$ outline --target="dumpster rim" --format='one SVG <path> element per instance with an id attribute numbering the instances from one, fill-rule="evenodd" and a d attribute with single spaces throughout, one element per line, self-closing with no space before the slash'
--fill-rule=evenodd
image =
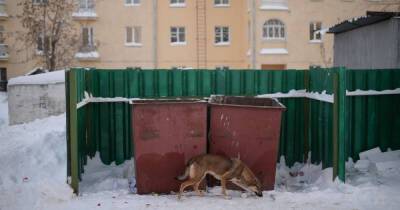
<path id="1" fill-rule="evenodd" d="M 186 99 L 182 100 L 178 99 L 152 99 L 148 100 L 132 100 L 130 103 L 130 104 L 135 105 L 157 105 L 182 104 L 207 104 L 208 102 L 204 100 L 194 99 Z"/>
<path id="2" fill-rule="evenodd" d="M 252 98 L 256 99 L 259 97 L 249 96 L 239 96 L 221 95 L 213 95 L 208 98 L 208 104 L 213 105 L 237 107 L 241 107 L 256 108 L 262 108 L 267 109 L 265 108 L 272 109 L 283 109 L 283 111 L 285 111 L 287 110 L 286 106 L 281 103 L 277 98 L 271 97 L 265 97 L 262 99 L 270 99 L 276 102 L 279 106 L 265 106 L 247 105 L 229 104 L 223 103 L 219 103 L 211 102 L 211 99 L 216 96 L 223 97 L 228 97 L 247 98 Z"/>

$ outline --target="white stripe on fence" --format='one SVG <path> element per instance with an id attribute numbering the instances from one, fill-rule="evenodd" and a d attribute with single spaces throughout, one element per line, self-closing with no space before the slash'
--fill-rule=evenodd
<path id="1" fill-rule="evenodd" d="M 267 94 L 258 95 L 255 97 L 262 98 L 307 98 L 316 100 L 330 103 L 334 103 L 334 94 L 327 94 L 325 90 L 320 93 L 318 92 L 308 92 L 304 89 L 300 90 L 291 90 L 287 93 L 280 93 L 282 92 Z M 90 94 L 85 91 L 85 97 L 82 101 L 77 104 L 77 109 L 82 107 L 89 103 L 97 103 L 120 102 L 125 102 L 130 103 L 134 100 L 144 100 L 146 99 L 134 98 L 126 98 L 120 97 L 110 98 L 94 97 Z M 366 91 L 362 90 L 350 91 L 346 90 L 346 96 L 363 96 L 386 95 L 391 95 L 400 94 L 400 88 L 397 88 L 393 90 L 386 90 L 380 91 L 370 90 Z"/>
<path id="2" fill-rule="evenodd" d="M 400 88 L 397 88 L 393 90 L 385 90 L 381 91 L 369 90 L 366 91 L 357 89 L 358 90 L 352 91 L 346 91 L 346 96 L 365 96 L 382 95 L 391 95 L 400 94 Z"/>

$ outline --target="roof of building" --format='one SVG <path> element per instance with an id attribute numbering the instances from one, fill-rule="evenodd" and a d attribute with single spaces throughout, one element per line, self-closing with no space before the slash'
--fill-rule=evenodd
<path id="1" fill-rule="evenodd" d="M 366 15 L 367 16 L 358 17 L 344 21 L 331 27 L 327 33 L 332 33 L 336 34 L 346 32 L 354 29 L 373 24 L 386 20 L 387 20 L 393 17 L 399 16 L 400 14 L 395 12 L 376 12 L 368 11 Z"/>

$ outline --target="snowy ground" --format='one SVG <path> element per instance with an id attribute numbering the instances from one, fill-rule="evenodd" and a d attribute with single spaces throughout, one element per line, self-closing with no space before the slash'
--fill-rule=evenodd
<path id="1" fill-rule="evenodd" d="M 66 181 L 65 115 L 51 117 L 26 124 L 13 126 L 6 125 L 7 117 L 6 95 L 0 92 L 0 210 L 29 209 L 72 209 L 76 210 L 105 209 L 240 209 L 345 209 L 353 210 L 384 209 L 400 209 L 400 167 L 398 167 L 400 156 L 398 152 L 382 153 L 376 150 L 365 154 L 364 159 L 354 164 L 347 164 L 348 175 L 346 184 L 331 181 L 331 169 L 321 170 L 320 166 L 308 164 L 297 164 L 289 170 L 282 161 L 278 166 L 276 191 L 264 192 L 264 197 L 260 198 L 252 196 L 245 197 L 241 193 L 230 191 L 232 199 L 228 200 L 220 196 L 220 188 L 214 188 L 204 197 L 200 197 L 187 193 L 183 200 L 178 201 L 175 195 L 152 195 L 142 196 L 130 193 L 129 182 L 133 173 L 133 162 L 129 161 L 121 166 L 105 166 L 99 163 L 98 159 L 90 160 L 81 184 L 82 195 L 78 197 L 74 196 Z"/>

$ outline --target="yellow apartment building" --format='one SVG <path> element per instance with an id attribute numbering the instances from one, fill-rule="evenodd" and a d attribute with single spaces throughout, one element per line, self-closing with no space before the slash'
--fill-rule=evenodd
<path id="1" fill-rule="evenodd" d="M 72 16 L 80 35 L 80 45 L 71 66 L 109 68 L 118 68 L 135 67 L 144 69 L 161 68 L 165 69 L 178 68 L 213 69 L 218 68 L 241 69 L 304 69 L 314 66 L 328 67 L 333 65 L 333 36 L 324 34 L 328 27 L 347 19 L 364 15 L 368 11 L 399 11 L 400 0 L 77 0 L 77 7 Z M 35 53 L 37 49 L 18 50 L 24 44 L 15 40 L 14 32 L 23 29 L 16 16 L 21 10 L 17 4 L 22 0 L 0 0 L 0 64 L 1 80 L 25 74 L 38 66 L 36 60 L 40 54 Z"/>

